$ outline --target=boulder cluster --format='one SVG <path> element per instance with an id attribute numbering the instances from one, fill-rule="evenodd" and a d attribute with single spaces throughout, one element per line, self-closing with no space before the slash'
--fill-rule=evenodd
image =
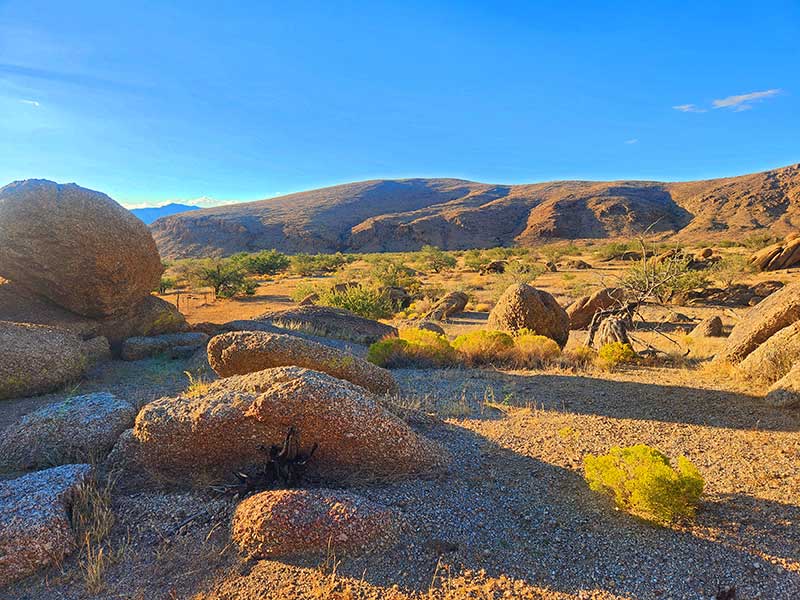
<path id="1" fill-rule="evenodd" d="M 147 227 L 131 213 L 104 194 L 71 184 L 61 185 L 45 180 L 28 180 L 10 184 L 0 189 L 0 316 L 0 399 L 51 392 L 80 377 L 92 361 L 107 355 L 109 347 L 117 352 L 125 339 L 135 336 L 150 336 L 181 331 L 187 328 L 184 318 L 173 306 L 150 294 L 157 288 L 163 268 L 155 243 Z"/>
<path id="2" fill-rule="evenodd" d="M 736 365 L 742 377 L 770 386 L 765 399 L 769 404 L 782 407 L 800 407 L 800 371 L 797 367 L 800 362 L 800 282 L 795 282 L 787 285 L 750 309 L 733 329 L 722 352 L 714 359 Z"/>
<path id="3" fill-rule="evenodd" d="M 771 271 L 791 268 L 800 265 L 800 235 L 794 233 L 787 236 L 783 241 L 759 250 L 750 257 L 750 263 L 756 268 L 761 271 Z"/>

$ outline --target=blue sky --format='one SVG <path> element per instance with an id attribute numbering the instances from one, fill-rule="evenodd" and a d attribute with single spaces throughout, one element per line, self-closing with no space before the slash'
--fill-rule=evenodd
<path id="1" fill-rule="evenodd" d="M 747 173 L 800 162 L 800 2 L 416 2 L 111 2 L 0 0 L 0 185 L 20 178 L 41 177 L 98 189 L 130 206 L 204 197 L 217 201 L 248 200 L 368 178 L 447 176 L 504 184 L 560 179 L 694 179 Z"/>

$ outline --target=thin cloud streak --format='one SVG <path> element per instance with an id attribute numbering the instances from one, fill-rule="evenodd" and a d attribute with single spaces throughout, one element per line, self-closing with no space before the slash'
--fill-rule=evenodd
<path id="1" fill-rule="evenodd" d="M 694 113 L 702 113 L 707 112 L 707 110 L 699 107 L 694 104 L 683 104 L 681 105 L 677 105 L 672 107 L 673 109 L 681 112 Z"/>
<path id="2" fill-rule="evenodd" d="M 26 104 L 36 107 L 40 107 L 41 105 L 38 101 L 25 99 L 21 99 L 20 102 Z"/>
<path id="3" fill-rule="evenodd" d="M 720 99 L 715 99 L 712 104 L 714 109 L 725 108 L 730 108 L 737 112 L 753 108 L 753 104 L 763 100 L 780 94 L 782 90 L 778 88 L 761 91 L 752 92 L 744 94 L 730 96 Z"/>
<path id="4" fill-rule="evenodd" d="M 640 141 L 639 140 L 638 138 L 631 138 L 633 139 L 626 140 L 624 143 L 629 145 L 636 144 Z"/>

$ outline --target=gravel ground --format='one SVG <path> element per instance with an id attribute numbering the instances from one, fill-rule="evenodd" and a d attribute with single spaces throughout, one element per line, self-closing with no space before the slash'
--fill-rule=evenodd
<path id="1" fill-rule="evenodd" d="M 357 486 L 353 491 L 399 510 L 405 523 L 401 541 L 386 553 L 337 558 L 336 577 L 357 587 L 357 598 L 401 598 L 427 594 L 432 581 L 445 585 L 467 571 L 465 589 L 475 592 L 451 598 L 713 598 L 721 587 L 736 585 L 738 598 L 787 599 L 800 597 L 800 412 L 764 407 L 760 400 L 732 389 L 728 383 L 707 381 L 707 374 L 685 369 L 643 368 L 603 375 L 556 372 L 500 372 L 488 370 L 395 370 L 403 391 L 398 403 L 413 410 L 398 409 L 414 427 L 445 445 L 456 458 L 449 471 L 433 478 Z M 86 593 L 77 556 L 58 568 L 0 593 L 0 598 L 193 598 L 299 598 L 348 597 L 325 592 L 331 574 L 316 561 L 243 563 L 228 545 L 228 521 L 234 503 L 203 492 L 139 490 L 117 494 L 113 502 L 118 521 L 108 545 L 116 560 L 106 570 L 105 589 L 94 596 Z M 707 480 L 706 496 L 694 522 L 663 529 L 634 519 L 589 491 L 580 473 L 583 455 L 605 451 L 613 444 L 649 443 L 671 455 L 686 454 Z M 145 397 L 185 384 L 184 370 L 190 363 L 143 361 L 134 369 L 113 363 L 80 390 L 98 389 L 114 380 Z"/>

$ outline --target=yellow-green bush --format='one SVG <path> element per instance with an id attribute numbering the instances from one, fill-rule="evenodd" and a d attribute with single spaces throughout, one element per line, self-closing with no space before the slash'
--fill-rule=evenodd
<path id="1" fill-rule="evenodd" d="M 656 449 L 643 444 L 623 448 L 614 446 L 608 454 L 599 456 L 589 455 L 584 458 L 585 477 L 591 490 L 611 496 L 619 508 L 642 518 L 661 524 L 671 523 L 681 517 L 692 517 L 704 487 L 704 480 L 695 466 L 684 456 L 678 456 L 676 469 L 671 466 L 668 457 Z"/>
<path id="2" fill-rule="evenodd" d="M 637 355 L 630 344 L 625 344 L 621 342 L 612 342 L 601 347 L 597 354 L 596 363 L 601 367 L 610 370 L 622 364 L 630 363 L 636 361 Z"/>
<path id="3" fill-rule="evenodd" d="M 564 351 L 564 358 L 570 363 L 576 366 L 586 366 L 595 361 L 597 357 L 597 354 L 591 347 L 580 345 Z"/>
<path id="4" fill-rule="evenodd" d="M 545 336 L 528 333 L 514 336 L 514 359 L 517 364 L 528 366 L 540 366 L 559 357 L 561 353 L 559 346 L 555 341 Z"/>
<path id="5" fill-rule="evenodd" d="M 480 330 L 458 336 L 453 342 L 453 346 L 467 364 L 489 364 L 507 361 L 513 353 L 514 347 L 514 339 L 506 333 L 500 331 Z"/>
<path id="6" fill-rule="evenodd" d="M 432 331 L 410 328 L 399 330 L 399 337 L 383 339 L 370 346 L 366 359 L 382 367 L 401 367 L 405 366 L 432 367 L 446 366 L 454 363 L 458 359 L 455 351 L 445 336 Z"/>

